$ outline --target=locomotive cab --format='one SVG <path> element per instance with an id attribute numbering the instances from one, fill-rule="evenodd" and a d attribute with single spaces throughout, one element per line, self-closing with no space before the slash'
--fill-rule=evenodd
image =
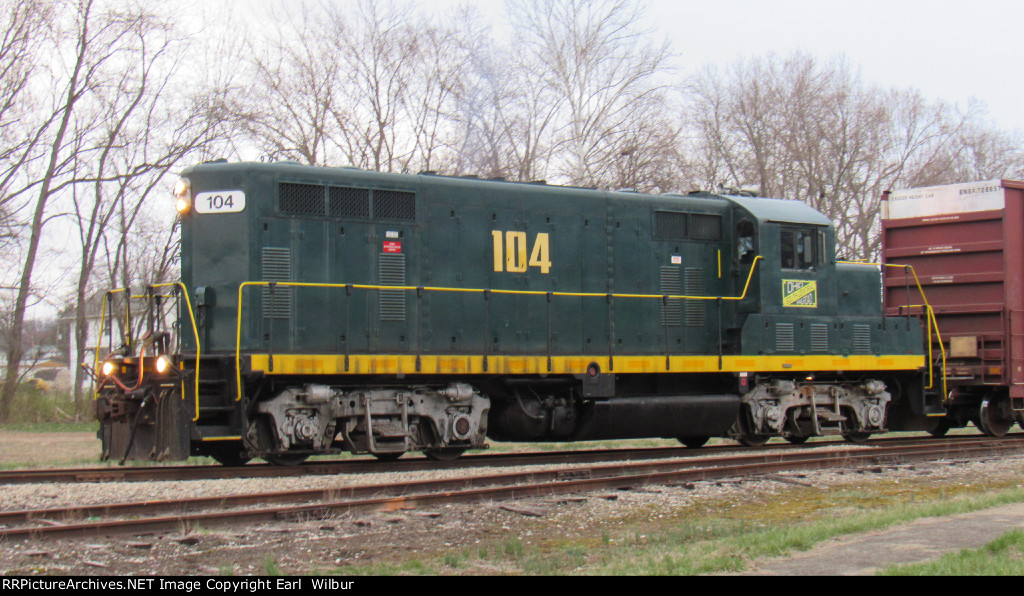
<path id="1" fill-rule="evenodd" d="M 914 396 L 918 411 L 920 382 L 919 359 L 923 341 L 919 320 L 881 316 L 881 273 L 877 265 L 836 262 L 833 224 L 818 212 L 799 202 L 757 198 L 728 196 L 735 205 L 737 260 L 736 278 L 743 276 L 751 245 L 758 249 L 758 266 L 753 282 L 758 302 L 737 305 L 735 324 L 740 328 L 740 354 L 757 356 L 761 363 L 744 386 L 742 412 L 730 435 L 748 444 L 757 444 L 777 435 L 797 444 L 817 435 L 839 435 L 856 442 L 888 429 L 888 414 L 894 403 L 905 409 Z M 906 355 L 908 372 L 893 374 L 881 370 L 865 371 L 862 362 L 885 355 Z"/>

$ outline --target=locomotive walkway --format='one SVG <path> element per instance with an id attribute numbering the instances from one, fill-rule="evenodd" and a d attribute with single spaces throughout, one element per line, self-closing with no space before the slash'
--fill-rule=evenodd
<path id="1" fill-rule="evenodd" d="M 915 563 L 936 559 L 947 553 L 965 549 L 979 548 L 1015 528 L 1024 529 L 1024 504 L 1017 503 L 974 512 L 943 517 L 920 519 L 883 530 L 841 537 L 819 545 L 807 551 L 798 552 L 788 558 L 759 559 L 752 562 L 742 575 L 872 575 L 888 565 Z"/>

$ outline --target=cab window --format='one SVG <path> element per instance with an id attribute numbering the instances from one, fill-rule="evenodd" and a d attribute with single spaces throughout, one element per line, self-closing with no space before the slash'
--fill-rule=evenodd
<path id="1" fill-rule="evenodd" d="M 741 264 L 748 264 L 752 263 L 756 255 L 756 243 L 755 228 L 753 222 L 745 220 L 737 224 L 736 229 L 736 256 Z"/>
<path id="2" fill-rule="evenodd" d="M 816 239 L 817 234 L 814 229 L 796 228 L 784 228 L 781 233 L 781 268 L 786 269 L 806 270 L 813 269 L 818 262 L 818 243 Z"/>

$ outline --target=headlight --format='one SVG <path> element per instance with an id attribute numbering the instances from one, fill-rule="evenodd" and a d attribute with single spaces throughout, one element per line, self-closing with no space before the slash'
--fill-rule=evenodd
<path id="1" fill-rule="evenodd" d="M 170 366 L 170 363 L 166 356 L 161 355 L 157 359 L 155 364 L 155 368 L 158 373 L 162 374 L 166 372 Z"/>
<path id="2" fill-rule="evenodd" d="M 175 199 L 175 208 L 178 213 L 183 214 L 187 213 L 191 208 L 192 202 L 190 182 L 185 178 L 179 178 L 174 187 L 173 192 Z"/>
<path id="3" fill-rule="evenodd" d="M 104 376 L 108 376 L 112 374 L 115 370 L 115 366 L 114 362 L 110 361 L 105 361 L 101 367 L 101 371 Z"/>

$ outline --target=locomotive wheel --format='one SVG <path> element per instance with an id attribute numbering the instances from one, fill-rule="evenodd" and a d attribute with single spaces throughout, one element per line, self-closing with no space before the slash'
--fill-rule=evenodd
<path id="1" fill-rule="evenodd" d="M 458 458 L 467 450 L 464 448 L 449 448 L 445 449 L 429 449 L 423 451 L 424 455 L 429 459 L 436 461 L 450 461 Z"/>
<path id="2" fill-rule="evenodd" d="M 217 462 L 228 467 L 235 467 L 242 466 L 249 462 L 252 458 L 238 450 L 239 451 L 223 451 L 208 454 Z"/>
<path id="3" fill-rule="evenodd" d="M 771 437 L 768 435 L 746 435 L 739 439 L 740 443 L 749 447 L 759 447 L 765 445 Z"/>
<path id="4" fill-rule="evenodd" d="M 383 453 L 373 453 L 372 455 L 376 458 L 381 461 L 390 462 L 395 461 L 402 457 L 406 452 L 385 452 Z"/>
<path id="5" fill-rule="evenodd" d="M 863 443 L 867 441 L 870 437 L 872 433 L 866 432 L 852 432 L 843 434 L 844 440 L 851 443 Z"/>
<path id="6" fill-rule="evenodd" d="M 810 437 L 806 436 L 791 435 L 785 437 L 784 436 L 785 440 L 792 444 L 796 445 L 800 445 L 806 443 Z"/>
<path id="7" fill-rule="evenodd" d="M 1014 423 L 1014 418 L 1009 406 L 1008 400 L 992 396 L 988 396 L 983 399 L 979 410 L 978 425 L 984 434 L 994 437 L 1004 437 Z"/>
<path id="8" fill-rule="evenodd" d="M 302 464 L 309 456 L 306 454 L 293 454 L 285 453 L 287 454 L 268 455 L 263 457 L 268 463 L 279 466 L 296 466 Z"/>
<path id="9" fill-rule="evenodd" d="M 707 436 L 689 436 L 687 437 L 679 437 L 678 440 L 687 447 L 693 449 L 701 448 L 711 438 Z"/>
<path id="10" fill-rule="evenodd" d="M 931 436 L 938 438 L 945 436 L 951 428 L 950 422 L 947 419 L 943 418 L 938 420 L 935 426 L 931 429 L 927 431 Z"/>

